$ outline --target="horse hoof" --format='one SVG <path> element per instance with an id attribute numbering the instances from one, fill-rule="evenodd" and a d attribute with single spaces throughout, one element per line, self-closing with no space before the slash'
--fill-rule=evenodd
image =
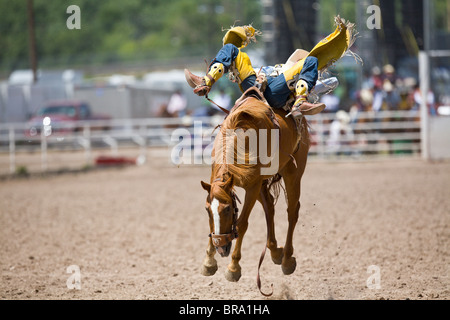
<path id="1" fill-rule="evenodd" d="M 282 266 L 282 271 L 285 275 L 289 275 L 293 273 L 295 271 L 296 267 L 296 260 L 293 256 L 286 261 L 286 260 L 283 261 Z"/>
<path id="2" fill-rule="evenodd" d="M 212 265 L 203 265 L 201 270 L 201 274 L 204 276 L 211 276 L 215 274 L 218 269 L 217 263 Z"/>
<path id="3" fill-rule="evenodd" d="M 274 264 L 279 265 L 282 263 L 283 252 L 283 248 L 281 247 L 282 248 L 273 249 L 275 250 L 271 251 L 271 257 Z"/>
<path id="4" fill-rule="evenodd" d="M 235 272 L 233 272 L 228 269 L 227 269 L 225 273 L 225 277 L 228 281 L 233 282 L 238 282 L 241 276 L 241 271 L 239 270 Z"/>

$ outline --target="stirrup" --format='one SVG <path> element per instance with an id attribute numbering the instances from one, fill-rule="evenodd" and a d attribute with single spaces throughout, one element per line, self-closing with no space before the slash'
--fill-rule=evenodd
<path id="1" fill-rule="evenodd" d="M 285 116 L 287 118 L 291 116 L 295 119 L 299 119 L 303 117 L 303 113 L 301 112 L 299 107 L 294 106 L 290 109 L 292 110 Z"/>

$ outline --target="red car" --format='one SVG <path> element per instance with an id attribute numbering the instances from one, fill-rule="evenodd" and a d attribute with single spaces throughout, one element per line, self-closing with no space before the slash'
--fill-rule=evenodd
<path id="1" fill-rule="evenodd" d="M 111 116 L 93 114 L 89 105 L 83 101 L 71 100 L 64 100 L 60 101 L 53 101 L 37 111 L 36 115 L 31 118 L 28 123 L 27 129 L 25 133 L 27 136 L 32 137 L 40 135 L 42 130 L 44 130 L 44 135 L 47 136 L 58 134 L 58 135 L 78 131 L 82 129 L 77 125 L 77 121 L 102 120 L 110 120 Z"/>

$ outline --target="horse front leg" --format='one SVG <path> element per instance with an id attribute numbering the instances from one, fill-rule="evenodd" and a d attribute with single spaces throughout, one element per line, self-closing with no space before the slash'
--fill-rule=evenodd
<path id="1" fill-rule="evenodd" d="M 237 225 L 238 237 L 236 240 L 235 247 L 233 252 L 231 261 L 227 268 L 225 275 L 225 277 L 228 281 L 235 282 L 239 281 L 241 274 L 241 268 L 239 264 L 241 257 L 241 248 L 244 236 L 247 230 L 248 226 L 248 219 L 251 212 L 258 197 L 259 191 L 262 185 L 258 184 L 258 186 L 250 189 L 246 189 L 245 201 L 240 215 L 238 219 Z"/>
<path id="2" fill-rule="evenodd" d="M 218 268 L 216 259 L 214 257 L 216 250 L 212 242 L 212 241 L 211 237 L 208 242 L 208 246 L 206 252 L 206 256 L 203 262 L 202 268 L 201 270 L 201 274 L 205 276 L 211 276 L 215 274 Z"/>

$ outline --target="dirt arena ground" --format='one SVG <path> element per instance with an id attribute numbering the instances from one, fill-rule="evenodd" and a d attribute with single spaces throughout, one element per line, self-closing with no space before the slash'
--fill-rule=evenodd
<path id="1" fill-rule="evenodd" d="M 258 203 L 252 214 L 242 250 L 242 279 L 237 283 L 230 283 L 223 276 L 230 259 L 217 256 L 219 270 L 214 276 L 206 277 L 199 274 L 207 243 L 208 222 L 204 204 L 206 194 L 200 186 L 200 180 L 209 181 L 209 166 L 174 166 L 161 157 L 141 166 L 20 179 L 0 180 L 0 266 L 1 270 L 0 299 L 265 299 L 256 288 L 257 263 L 266 238 L 264 212 Z M 274 265 L 268 254 L 261 269 L 263 291 L 270 291 L 270 284 L 274 285 L 273 299 L 450 299 L 450 196 L 450 162 L 427 163 L 417 160 L 390 160 L 349 163 L 332 163 L 310 162 L 303 179 L 300 217 L 294 236 L 294 255 L 297 260 L 297 270 L 289 277 L 282 274 L 280 266 Z M 276 228 L 279 245 L 283 245 L 287 226 L 285 201 L 282 195 L 277 205 Z M 73 265 L 80 267 L 81 289 L 69 289 L 67 268 Z M 379 276 L 378 280 L 366 282 L 375 276 Z"/>

